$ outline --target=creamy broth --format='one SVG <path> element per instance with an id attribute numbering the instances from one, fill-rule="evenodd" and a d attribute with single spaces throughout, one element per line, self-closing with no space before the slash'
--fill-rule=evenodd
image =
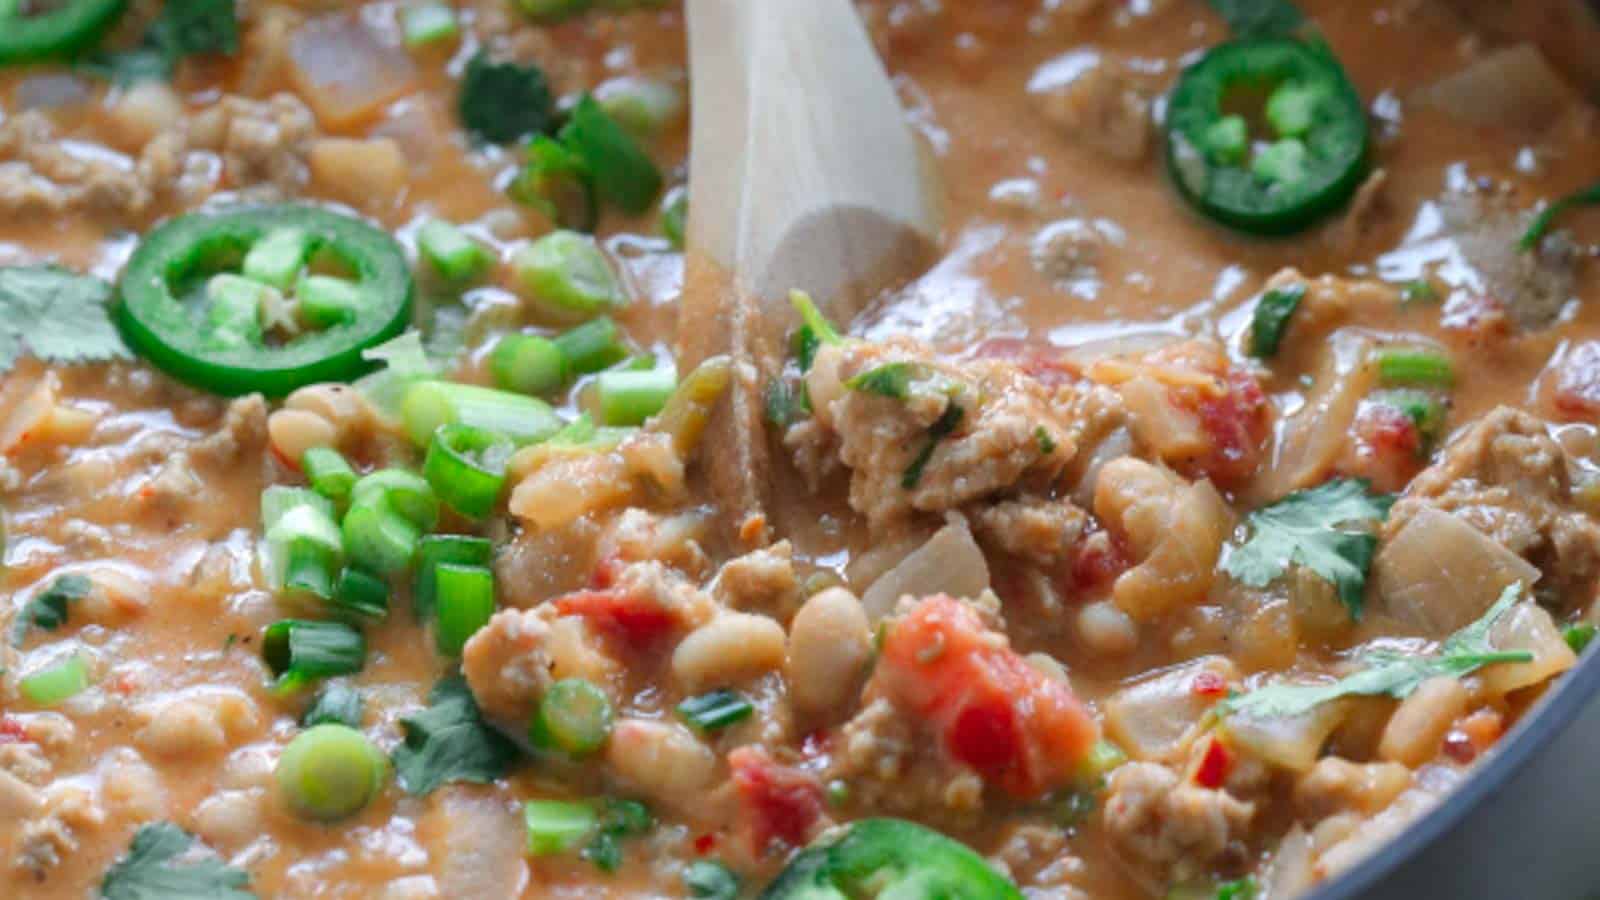
<path id="1" fill-rule="evenodd" d="M 840 328 L 868 340 L 818 352 L 837 377 L 897 359 L 974 389 L 957 441 L 1001 429 L 990 402 L 1038 413 L 1039 451 L 1000 475 L 935 449 L 923 483 L 900 492 L 872 432 L 920 435 L 947 405 L 907 426 L 918 398 L 871 397 L 767 359 L 761 381 L 786 378 L 827 411 L 766 432 L 771 482 L 791 505 L 770 549 L 742 544 L 701 489 L 700 454 L 656 421 L 615 449 L 514 465 L 505 496 L 482 524 L 447 512 L 440 529 L 492 538 L 499 609 L 458 663 L 484 716 L 520 740 L 552 677 L 585 677 L 606 693 L 615 716 L 605 748 L 578 762 L 521 757 L 499 778 L 408 794 L 391 774 L 359 812 L 328 824 L 295 814 L 273 773 L 316 689 L 277 691 L 260 647 L 272 622 L 323 612 L 273 587 L 260 559 L 262 491 L 306 482 L 280 416 L 295 400 L 215 397 L 138 360 L 78 365 L 24 358 L 0 376 L 0 500 L 6 533 L 0 623 L 70 574 L 93 584 L 62 624 L 0 648 L 0 896 L 51 899 L 93 894 L 141 825 L 171 821 L 247 878 L 257 897 L 381 898 L 683 896 L 692 863 L 725 864 L 752 897 L 827 828 L 881 815 L 920 821 L 968 844 L 1033 898 L 1204 896 L 1245 877 L 1285 898 L 1335 875 L 1438 801 L 1575 661 L 1559 629 L 1587 621 L 1600 558 L 1597 344 L 1591 213 L 1573 209 L 1532 258 L 1511 251 L 1533 208 L 1592 182 L 1600 143 L 1591 85 L 1568 84 L 1541 122 L 1471 123 L 1424 92 L 1502 48 L 1446 3 L 1411 0 L 1302 4 L 1370 111 L 1370 173 L 1354 200 L 1308 231 L 1255 238 L 1210 223 L 1180 197 L 1162 163 L 1164 98 L 1181 71 L 1229 34 L 1202 2 L 862 2 L 858 5 L 916 127 L 936 152 L 948 213 L 939 262 Z M 687 96 L 682 10 L 597 11 L 536 25 L 503 0 L 462 0 L 460 38 L 409 50 L 399 45 L 401 3 L 256 2 L 241 10 L 239 51 L 182 60 L 171 80 L 117 86 L 59 63 L 0 69 L 0 265 L 54 264 L 115 281 L 143 235 L 170 216 L 236 202 L 325 202 L 393 233 L 418 268 L 418 231 L 431 218 L 457 223 L 496 260 L 459 306 L 466 336 L 443 376 L 492 386 L 492 347 L 508 331 L 562 332 L 527 301 L 511 259 L 555 223 L 507 196 L 522 151 L 471 139 L 455 113 L 463 73 L 478 50 L 541 67 L 560 97 L 638 77 Z M 1504 555 L 1537 596 L 1497 623 L 1493 647 L 1528 657 L 1426 682 L 1406 697 L 1346 697 L 1300 717 L 1334 716 L 1306 757 L 1205 713 L 1228 694 L 1351 674 L 1365 649 L 1424 653 L 1488 609 L 1503 583 L 1459 609 L 1401 555 L 1441 515 Z M 1292 492 L 1349 476 L 1400 497 L 1359 567 L 1366 614 L 1352 622 L 1329 583 L 1299 564 L 1253 588 L 1223 573 L 1252 533 L 1244 517 Z M 1066 720 L 1117 744 L 1126 761 L 1080 776 L 1080 758 L 987 762 L 990 749 L 1043 738 L 1011 719 L 963 745 L 944 699 L 921 702 L 908 621 L 960 639 Z M 392 753 L 438 680 L 457 668 L 413 615 L 406 573 L 349 684 L 365 699 L 360 731 Z M 630 300 L 612 313 L 635 350 L 671 358 L 684 266 L 652 208 L 636 215 L 605 207 L 597 235 Z M 655 822 L 618 842 L 621 866 L 609 873 L 578 852 L 528 855 L 522 803 L 590 798 L 641 800 Z M 293 54 L 308 28 L 363 34 L 385 66 L 382 100 L 341 116 Z M 1454 360 L 1435 434 L 1378 402 L 1372 354 L 1421 345 Z M 423 452 L 359 401 L 350 421 L 324 422 L 356 469 L 422 468 Z M 753 706 L 748 718 L 707 736 L 683 727 L 674 708 L 714 688 L 734 688 Z M 1270 359 L 1249 356 L 1253 312 L 1266 291 L 1297 286 L 1305 295 Z M 1139 606 L 1125 580 L 1170 532 L 1194 540 L 1186 564 Z M 57 705 L 29 701 L 21 680 L 75 653 L 88 662 L 89 687 Z M 874 586 L 942 526 L 961 534 L 910 582 L 873 611 Z M 687 176 L 685 111 L 640 141 L 673 189 Z M 1558 266 L 1553 312 L 1517 293 L 1533 276 L 1496 276 L 1494 265 Z M 107 41 L 132 47 L 161 4 L 135 3 Z M 593 406 L 588 376 L 545 397 L 568 419 Z M 666 623 L 639 640 L 626 606 L 646 594 Z M 420 273 L 418 326 L 454 298 Z M 924 621 L 911 601 L 947 591 L 956 614 Z M 970 547 L 987 563 L 982 585 L 950 555 Z M 1163 451 L 1183 426 L 1199 433 L 1200 449 Z M 813 601 L 838 588 L 849 613 Z M 1160 391 L 1155 413 L 1130 384 Z"/>

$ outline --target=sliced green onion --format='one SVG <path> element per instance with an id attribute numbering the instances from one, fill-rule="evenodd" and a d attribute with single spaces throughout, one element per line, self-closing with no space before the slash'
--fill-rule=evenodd
<path id="1" fill-rule="evenodd" d="M 401 25 L 404 45 L 415 48 L 453 39 L 459 34 L 459 26 L 454 8 L 447 4 L 436 2 L 411 3 L 402 9 Z"/>
<path id="2" fill-rule="evenodd" d="M 585 757 L 599 750 L 609 736 L 613 720 L 612 704 L 603 690 L 591 682 L 580 678 L 570 678 L 557 681 L 548 688 L 541 699 L 530 726 L 530 741 L 540 749 L 559 751 L 574 759 Z"/>
<path id="3" fill-rule="evenodd" d="M 488 567 L 441 563 L 435 566 L 437 615 L 436 644 L 440 654 L 453 657 L 459 656 L 466 642 L 493 617 L 495 609 L 494 579 L 492 571 Z"/>
<path id="4" fill-rule="evenodd" d="M 35 707 L 52 707 L 57 706 L 88 688 L 90 682 L 87 663 L 81 655 L 75 653 L 21 678 L 18 683 L 18 687 L 24 698 Z"/>
<path id="5" fill-rule="evenodd" d="M 560 430 L 564 424 L 547 403 L 533 397 L 479 386 L 430 380 L 416 382 L 407 388 L 401 406 L 401 416 L 408 434 L 417 447 L 427 447 L 437 429 L 443 425 L 464 425 L 503 435 L 519 446 L 540 442 Z"/>
<path id="6" fill-rule="evenodd" d="M 377 471 L 362 477 L 351 490 L 352 504 L 366 504 L 380 502 L 415 525 L 423 532 L 431 531 L 438 522 L 439 501 L 432 487 L 424 477 L 406 470 L 390 468 Z"/>
<path id="7" fill-rule="evenodd" d="M 680 186 L 668 193 L 663 201 L 660 222 L 661 231 L 676 250 L 682 251 L 685 246 L 685 240 L 688 210 L 688 192 Z"/>
<path id="8" fill-rule="evenodd" d="M 606 369 L 626 358 L 628 351 L 621 339 L 620 331 L 612 318 L 602 316 L 571 329 L 557 336 L 553 341 L 561 355 L 565 379 L 570 379 L 578 375 L 589 374 Z"/>
<path id="9" fill-rule="evenodd" d="M 675 451 L 686 459 L 698 445 L 706 427 L 717 406 L 733 379 L 733 365 L 729 357 L 724 355 L 708 358 L 688 373 L 670 397 L 653 424 L 653 428 L 659 432 L 671 436 Z"/>
<path id="10" fill-rule="evenodd" d="M 681 120 L 685 107 L 683 93 L 676 85 L 660 79 L 635 76 L 621 76 L 605 81 L 594 90 L 595 97 L 603 111 L 635 137 L 646 139 L 657 135 Z"/>
<path id="11" fill-rule="evenodd" d="M 1092 747 L 1080 766 L 1078 779 L 1087 784 L 1096 784 L 1104 777 L 1127 761 L 1127 755 L 1115 744 L 1105 740 L 1099 740 Z"/>
<path id="12" fill-rule="evenodd" d="M 536 209 L 558 227 L 587 233 L 593 231 L 598 221 L 598 202 L 588 167 L 583 158 L 564 145 L 546 136 L 536 136 L 525 151 L 525 162 L 508 189 L 512 199 Z"/>
<path id="13" fill-rule="evenodd" d="M 344 517 L 341 530 L 344 550 L 351 561 L 362 568 L 385 575 L 391 575 L 408 569 L 415 555 L 424 531 L 414 523 L 382 502 L 359 503 L 354 503 Z"/>
<path id="14" fill-rule="evenodd" d="M 310 489 L 277 485 L 272 485 L 263 491 L 260 503 L 261 528 L 264 533 L 271 530 L 290 511 L 301 506 L 310 506 L 331 519 L 335 514 L 335 508 L 331 500 Z"/>
<path id="15" fill-rule="evenodd" d="M 424 475 L 444 502 L 459 513 L 473 519 L 483 519 L 495 509 L 506 480 L 506 465 L 516 448 L 509 440 L 496 433 L 465 425 L 444 425 L 437 429 L 429 446 L 424 463 Z"/>
<path id="16" fill-rule="evenodd" d="M 363 700 L 361 694 L 348 685 L 338 682 L 332 682 L 324 685 L 301 718 L 300 723 L 302 727 L 307 728 L 326 723 L 342 724 L 354 728 L 359 728 L 363 717 Z"/>
<path id="17" fill-rule="evenodd" d="M 592 238 L 574 231 L 558 230 L 519 248 L 510 259 L 515 281 L 544 315 L 559 321 L 581 320 L 622 307 L 627 301 L 620 282 L 602 250 Z"/>
<path id="18" fill-rule="evenodd" d="M 677 705 L 676 712 L 690 726 L 703 734 L 714 732 L 748 718 L 753 712 L 753 705 L 738 692 L 727 689 L 718 689 L 708 693 L 685 699 Z"/>
<path id="19" fill-rule="evenodd" d="M 602 198 L 629 213 L 637 215 L 646 212 L 656 200 L 662 185 L 662 176 L 654 163 L 628 132 L 603 109 L 593 96 L 584 95 L 573 109 L 559 136 L 562 142 L 585 160 L 593 176 L 596 191 Z"/>
<path id="20" fill-rule="evenodd" d="M 562 854 L 577 849 L 598 828 L 599 816 L 594 806 L 586 802 L 554 801 L 534 800 L 524 804 L 524 820 L 527 837 L 527 851 L 529 855 L 538 857 Z"/>
<path id="21" fill-rule="evenodd" d="M 438 593 L 437 571 L 439 564 L 446 563 L 469 566 L 488 567 L 493 559 L 493 545 L 488 539 L 474 536 L 448 534 L 450 535 L 434 535 L 423 538 L 417 551 L 417 574 L 413 587 L 413 599 L 414 611 L 419 621 L 426 621 L 432 617 L 436 608 Z"/>
<path id="22" fill-rule="evenodd" d="M 303 817 L 320 821 L 332 821 L 348 817 L 364 808 L 381 792 L 388 770 L 388 758 L 359 731 L 346 725 L 328 723 L 315 726 L 296 736 L 285 748 L 277 764 L 275 779 L 281 795 L 289 807 Z"/>
<path id="23" fill-rule="evenodd" d="M 347 567 L 342 571 L 334 588 L 331 604 L 334 611 L 352 616 L 362 620 L 379 621 L 386 619 L 389 611 L 390 592 L 388 583 L 380 578 L 354 567 Z"/>
<path id="24" fill-rule="evenodd" d="M 545 394 L 561 386 L 564 380 L 563 356 L 557 344 L 544 336 L 523 334 L 509 334 L 499 340 L 489 356 L 489 368 L 497 386 L 501 389 L 536 396 Z"/>
<path id="25" fill-rule="evenodd" d="M 366 301 L 356 283 L 345 279 L 324 275 L 311 274 L 302 278 L 297 286 L 295 296 L 298 303 L 301 320 L 314 329 L 326 329 L 352 321 Z"/>
<path id="26" fill-rule="evenodd" d="M 206 284 L 208 339 L 224 349 L 262 343 L 263 332 L 260 322 L 260 311 L 269 294 L 278 293 L 274 287 L 236 275 L 225 273 L 213 276 Z"/>
<path id="27" fill-rule="evenodd" d="M 608 426 L 628 426 L 639 425 L 662 410 L 677 387 L 676 373 L 670 369 L 656 369 L 648 371 L 607 371 L 600 374 L 597 381 L 596 394 L 601 421 Z"/>
<path id="28" fill-rule="evenodd" d="M 459 227 L 443 220 L 428 220 L 419 230 L 416 237 L 419 254 L 442 278 L 455 283 L 467 282 L 482 276 L 494 261 L 494 256 Z"/>
<path id="29" fill-rule="evenodd" d="M 349 499 L 350 494 L 359 477 L 346 458 L 335 449 L 324 447 L 314 447 L 306 450 L 301 459 L 301 468 L 312 488 L 319 495 L 335 503 L 341 503 Z"/>
<path id="30" fill-rule="evenodd" d="M 285 291 L 293 287 L 312 251 L 313 242 L 309 233 L 299 228 L 281 228 L 271 230 L 253 244 L 243 258 L 241 270 L 245 278 Z"/>
<path id="31" fill-rule="evenodd" d="M 1455 382 L 1452 363 L 1448 357 L 1437 351 L 1413 349 L 1384 349 L 1379 351 L 1377 359 L 1380 381 L 1386 385 L 1419 386 L 1448 388 Z"/>
<path id="32" fill-rule="evenodd" d="M 366 643 L 360 632 L 344 623 L 286 619 L 274 623 L 266 629 L 262 643 L 263 658 L 281 690 L 294 690 L 320 679 L 340 675 L 352 674 L 361 670 L 365 663 Z"/>

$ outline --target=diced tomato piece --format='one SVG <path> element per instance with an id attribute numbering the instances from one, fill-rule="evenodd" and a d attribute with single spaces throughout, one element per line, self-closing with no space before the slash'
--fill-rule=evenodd
<path id="1" fill-rule="evenodd" d="M 1205 697 L 1220 697 L 1226 695 L 1228 690 L 1226 681 L 1219 673 L 1208 671 L 1202 671 L 1195 676 L 1191 684 L 1191 690 L 1196 696 Z"/>
<path id="2" fill-rule="evenodd" d="M 873 680 L 901 709 L 932 724 L 949 755 L 1018 798 L 1033 798 L 1072 781 L 1100 733 L 1097 724 L 1066 683 L 1033 667 L 1005 644 L 1003 637 L 985 627 L 974 610 L 946 595 L 937 595 L 923 601 L 888 632 Z"/>
<path id="3" fill-rule="evenodd" d="M 1371 445 L 1380 453 L 1401 455 L 1415 460 L 1422 447 L 1422 437 L 1416 423 L 1403 411 L 1385 403 L 1363 403 L 1358 413 L 1355 424 L 1357 435 Z"/>
<path id="4" fill-rule="evenodd" d="M 22 722 L 12 717 L 0 716 L 0 744 L 29 742 L 30 739 Z"/>
<path id="5" fill-rule="evenodd" d="M 1504 732 L 1504 717 L 1497 711 L 1485 708 L 1474 712 L 1457 721 L 1444 739 L 1443 752 L 1458 763 L 1469 763 L 1491 748 Z"/>
<path id="6" fill-rule="evenodd" d="M 1256 378 L 1245 370 L 1231 369 L 1223 376 L 1228 389 L 1222 395 L 1198 394 L 1191 402 L 1209 439 L 1211 451 L 1191 464 L 1195 474 L 1203 475 L 1224 486 L 1233 486 L 1249 479 L 1258 468 L 1265 444 L 1268 428 L 1266 396 Z M 1188 392 L 1174 391 L 1181 396 Z"/>
<path id="7" fill-rule="evenodd" d="M 680 621 L 673 611 L 663 607 L 650 598 L 617 590 L 586 590 L 572 593 L 554 600 L 560 614 L 581 616 L 597 629 L 635 649 L 648 649 L 676 630 Z"/>
<path id="8" fill-rule="evenodd" d="M 1091 589 L 1109 585 L 1132 565 L 1129 554 L 1113 534 L 1104 530 L 1096 530 L 1088 533 L 1081 539 L 1072 558 L 1070 574 L 1072 585 L 1079 589 Z"/>
<path id="9" fill-rule="evenodd" d="M 1551 401 L 1556 410 L 1565 417 L 1576 419 L 1591 419 L 1600 413 L 1600 342 L 1585 341 L 1573 347 L 1564 354 L 1553 372 L 1553 386 L 1551 390 Z"/>
<path id="10" fill-rule="evenodd" d="M 1233 755 L 1221 741 L 1214 736 L 1208 739 L 1208 744 L 1193 774 L 1193 781 L 1200 786 L 1212 789 L 1220 788 L 1225 782 L 1233 764 Z"/>
<path id="11" fill-rule="evenodd" d="M 589 587 L 596 590 L 606 590 L 614 586 L 625 564 L 619 556 L 608 556 L 597 563 L 590 577 Z"/>
<path id="12" fill-rule="evenodd" d="M 733 781 L 748 826 L 752 850 L 758 854 L 765 853 L 775 840 L 791 847 L 804 846 L 809 840 L 813 829 L 822 817 L 824 793 L 816 778 L 806 772 L 775 762 L 764 749 L 746 745 L 727 754 Z"/>
<path id="13" fill-rule="evenodd" d="M 702 856 L 707 855 L 714 850 L 717 842 L 716 835 L 709 833 L 698 835 L 694 840 L 693 847 L 696 854 Z"/>

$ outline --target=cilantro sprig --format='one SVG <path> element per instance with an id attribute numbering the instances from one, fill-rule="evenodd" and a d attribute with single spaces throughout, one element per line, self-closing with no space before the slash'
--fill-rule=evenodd
<path id="1" fill-rule="evenodd" d="M 491 783 L 507 774 L 522 755 L 517 746 L 486 723 L 465 681 L 457 675 L 440 679 L 430 694 L 428 708 L 400 719 L 405 735 L 403 743 L 394 751 L 393 760 L 398 783 L 407 793 L 425 796 L 446 782 Z"/>
<path id="2" fill-rule="evenodd" d="M 247 890 L 249 875 L 213 857 L 193 853 L 196 841 L 193 836 L 168 821 L 143 825 L 135 835 L 127 853 L 106 871 L 100 889 L 103 900 L 256 900 L 256 895 Z"/>
<path id="3" fill-rule="evenodd" d="M 107 308 L 113 292 L 110 285 L 99 279 L 52 266 L 0 267 L 0 375 L 11 368 L 24 353 L 55 363 L 101 362 L 132 357 L 111 320 Z"/>
<path id="4" fill-rule="evenodd" d="M 1223 565 L 1225 572 L 1248 586 L 1261 587 L 1284 575 L 1291 563 L 1303 565 L 1332 584 L 1353 619 L 1361 618 L 1364 587 L 1378 540 L 1369 528 L 1384 519 L 1395 498 L 1391 495 L 1370 493 L 1368 481 L 1357 479 L 1336 479 L 1311 489 L 1294 492 L 1275 503 L 1251 513 L 1245 521 L 1251 536 L 1229 554 Z M 1344 530 L 1351 524 L 1367 530 Z"/>
<path id="5" fill-rule="evenodd" d="M 1322 704 L 1348 696 L 1387 696 L 1404 700 L 1424 682 L 1439 675 L 1460 678 L 1490 664 L 1530 662 L 1534 654 L 1524 650 L 1497 651 L 1489 642 L 1489 632 L 1497 621 L 1517 602 L 1523 589 L 1519 583 L 1508 586 L 1480 619 L 1474 621 L 1444 640 L 1434 654 L 1419 655 L 1390 650 L 1375 650 L 1360 658 L 1362 669 L 1337 681 L 1323 684 L 1275 684 L 1222 700 L 1217 709 L 1223 716 L 1240 713 L 1256 718 L 1285 718 L 1301 715 Z"/>

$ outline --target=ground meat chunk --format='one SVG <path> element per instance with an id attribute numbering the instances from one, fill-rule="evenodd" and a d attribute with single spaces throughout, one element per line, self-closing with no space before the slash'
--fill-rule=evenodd
<path id="1" fill-rule="evenodd" d="M 1421 509 L 1429 506 L 1450 512 L 1540 568 L 1547 584 L 1559 590 L 1562 596 L 1589 596 L 1583 591 L 1600 573 L 1600 523 L 1575 507 L 1571 466 L 1567 452 L 1548 434 L 1545 421 L 1506 406 L 1492 410 L 1445 450 L 1440 461 L 1417 476 L 1392 510 L 1382 537 L 1391 538 Z"/>
<path id="2" fill-rule="evenodd" d="M 1047 63 L 1036 72 L 1029 84 L 1029 91 L 1040 114 L 1069 138 L 1106 157 L 1129 162 L 1141 160 L 1148 154 L 1152 131 L 1150 98 L 1126 63 L 1092 50 L 1077 50 Z"/>
<path id="3" fill-rule="evenodd" d="M 823 348 L 806 379 L 819 423 L 836 435 L 839 460 L 851 470 L 850 503 L 881 534 L 914 512 L 940 513 L 1009 489 L 1047 485 L 1074 456 L 1085 413 L 1086 392 L 1075 384 L 1046 385 L 1011 362 L 983 358 L 956 365 L 936 361 L 925 347 L 907 340 L 881 344 L 854 343 Z M 913 375 L 903 397 L 885 396 L 880 392 L 845 386 L 852 378 L 887 365 L 908 365 Z"/>
<path id="4" fill-rule="evenodd" d="M 265 446 L 267 438 L 267 404 L 260 394 L 252 394 L 233 400 L 228 406 L 221 422 L 216 430 L 196 444 L 192 454 L 197 460 L 214 465 L 225 466 L 247 455 L 257 457 Z"/>
<path id="5" fill-rule="evenodd" d="M 1111 775 L 1103 812 L 1106 831 L 1115 850 L 1131 862 L 1152 871 L 1165 872 L 1181 880 L 1223 864 L 1244 860 L 1246 851 L 1242 843 L 1256 809 L 1254 804 L 1239 800 L 1225 790 L 1212 790 L 1185 782 L 1172 770 L 1154 763 L 1133 762 L 1120 767 Z"/>
<path id="6" fill-rule="evenodd" d="M 978 538 L 984 545 L 1027 560 L 1043 567 L 1051 567 L 1063 563 L 1072 555 L 1075 546 L 1088 524 L 1088 514 L 1068 501 L 1025 497 L 978 508 L 971 517 Z"/>
<path id="7" fill-rule="evenodd" d="M 548 648 L 555 609 L 549 605 L 527 610 L 501 610 L 471 638 L 463 648 L 462 671 L 479 706 L 491 717 L 512 721 L 525 718 L 552 681 L 552 664 Z"/>
<path id="8" fill-rule="evenodd" d="M 1294 789 L 1294 806 L 1313 821 L 1346 811 L 1354 811 L 1371 814 L 1385 807 L 1412 784 L 1412 772 L 1404 766 L 1393 762 L 1356 763 L 1331 755 L 1320 760 L 1308 771 L 1297 779 Z"/>
<path id="9" fill-rule="evenodd" d="M 888 699 L 875 699 L 842 727 L 833 744 L 835 750 L 830 768 L 824 773 L 824 781 L 838 779 L 850 784 L 860 806 L 890 814 L 914 816 L 930 821 L 954 824 L 967 823 L 981 811 L 983 780 L 974 770 L 953 763 L 933 746 L 915 720 L 901 713 Z"/>
<path id="10" fill-rule="evenodd" d="M 792 547 L 788 541 L 782 541 L 769 547 L 754 551 L 729 561 L 722 568 L 714 584 L 714 595 L 721 603 L 732 608 L 765 613 L 786 621 L 799 606 L 800 588 L 792 560 Z"/>

